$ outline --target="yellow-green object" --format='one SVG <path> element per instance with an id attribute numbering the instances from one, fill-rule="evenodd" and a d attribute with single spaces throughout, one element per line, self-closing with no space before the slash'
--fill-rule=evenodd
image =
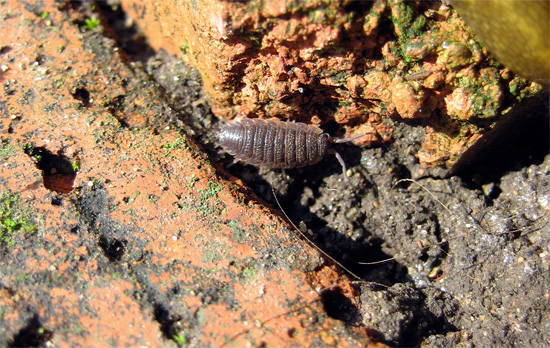
<path id="1" fill-rule="evenodd" d="M 520 76 L 538 83 L 547 87 L 550 86 L 550 34 L 549 30 L 550 2 L 546 1 L 506 0 L 458 0 L 452 1 L 452 5 L 464 20 L 472 29 L 498 61 Z"/>

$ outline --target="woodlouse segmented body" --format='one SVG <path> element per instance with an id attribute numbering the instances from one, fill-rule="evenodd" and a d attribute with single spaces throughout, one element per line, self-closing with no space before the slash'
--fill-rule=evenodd
<path id="1" fill-rule="evenodd" d="M 340 155 L 328 147 L 331 142 L 339 143 L 351 141 L 358 137 L 339 139 L 334 139 L 322 131 L 319 127 L 302 123 L 257 119 L 243 119 L 243 120 L 230 122 L 223 126 L 218 135 L 218 141 L 225 151 L 234 156 L 236 161 L 241 161 L 252 165 L 270 168 L 293 168 L 306 166 L 317 163 L 328 153 L 334 153 L 337 157 L 345 172 L 345 165 Z"/>

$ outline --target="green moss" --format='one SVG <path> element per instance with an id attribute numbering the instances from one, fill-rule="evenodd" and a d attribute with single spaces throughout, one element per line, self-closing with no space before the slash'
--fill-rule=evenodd
<path id="1" fill-rule="evenodd" d="M 427 18 L 422 15 L 415 16 L 415 10 L 406 2 L 402 2 L 391 5 L 395 8 L 394 9 L 390 18 L 393 24 L 395 32 L 397 36 L 397 44 L 392 49 L 392 53 L 397 57 L 401 57 L 405 65 L 404 70 L 409 70 L 412 64 L 416 59 L 406 54 L 406 48 L 412 40 L 420 36 L 425 35 L 425 31 L 427 24 Z"/>
<path id="2" fill-rule="evenodd" d="M 0 139 L 0 158 L 1 160 L 5 160 L 10 157 L 15 155 L 17 151 L 15 147 L 14 147 L 9 144 L 9 140 L 6 140 Z"/>
<path id="3" fill-rule="evenodd" d="M 256 275 L 258 271 L 257 268 L 252 265 L 248 265 L 244 267 L 240 275 L 243 280 L 244 283 L 247 283 L 251 281 Z"/>
<path id="4" fill-rule="evenodd" d="M 346 85 L 350 74 L 348 71 L 327 71 L 326 74 L 330 76 L 331 81 L 335 84 L 343 87 L 344 86 Z"/>
<path id="5" fill-rule="evenodd" d="M 213 194 L 215 195 L 222 190 L 222 186 L 218 184 L 213 181 L 209 181 L 207 184 L 208 187 L 211 192 L 215 192 Z"/>
<path id="6" fill-rule="evenodd" d="M 395 27 L 396 34 L 398 35 L 401 42 L 404 38 L 406 42 L 413 36 L 414 30 L 411 24 L 413 23 L 414 9 L 405 2 L 394 4 L 396 10 L 392 16 L 390 17 Z"/>
<path id="7" fill-rule="evenodd" d="M 188 342 L 184 334 L 184 333 L 181 332 L 176 330 L 176 332 L 173 336 L 172 339 L 177 343 L 181 345 L 187 344 Z"/>
<path id="8" fill-rule="evenodd" d="M 196 182 L 200 180 L 199 179 L 196 175 L 197 174 L 193 174 L 189 180 L 188 184 L 186 185 L 188 189 L 192 190 L 193 189 Z"/>
<path id="9" fill-rule="evenodd" d="M 132 197 L 127 197 L 123 198 L 123 201 L 127 204 L 132 204 L 139 195 L 140 193 L 140 191 L 134 191 L 134 193 Z"/>
<path id="10" fill-rule="evenodd" d="M 212 217 L 219 216 L 224 208 L 222 206 L 223 202 L 216 196 L 222 189 L 223 187 L 213 181 L 208 181 L 206 189 L 202 189 L 198 191 L 198 196 L 191 197 L 185 196 L 180 199 L 177 204 L 180 209 L 194 209 L 199 212 L 202 217 Z M 188 186 L 191 190 L 199 179 L 192 176 Z"/>
<path id="11" fill-rule="evenodd" d="M 196 312 L 195 316 L 197 320 L 197 321 L 203 328 L 206 324 L 207 326 L 207 320 L 203 309 L 200 309 Z"/>
<path id="12" fill-rule="evenodd" d="M 218 192 L 222 191 L 222 187 L 218 184 L 210 180 L 207 184 L 207 189 L 204 189 L 199 192 L 198 203 L 198 209 L 201 214 L 205 216 L 212 215 L 212 214 L 219 215 L 220 211 L 217 207 L 217 203 L 222 202 L 219 200 L 214 204 L 210 204 L 210 198 L 216 197 Z"/>
<path id="13" fill-rule="evenodd" d="M 151 193 L 148 197 L 148 201 L 155 205 L 157 205 L 158 204 L 159 196 L 152 194 Z"/>
<path id="14" fill-rule="evenodd" d="M 25 272 L 17 275 L 15 280 L 16 282 L 16 284 L 21 284 L 25 282 L 31 278 L 26 272 Z"/>
<path id="15" fill-rule="evenodd" d="M 15 244 L 14 236 L 19 233 L 26 233 L 31 235 L 35 233 L 37 228 L 30 217 L 29 206 L 27 202 L 21 200 L 18 194 L 13 194 L 9 191 L 0 195 L 0 245 L 5 246 L 8 250 L 12 249 Z"/>
<path id="16" fill-rule="evenodd" d="M 252 230 L 255 234 L 260 235 L 262 234 L 260 228 L 256 225 L 252 224 Z"/>
<path id="17" fill-rule="evenodd" d="M 419 36 L 424 29 L 426 25 L 427 21 L 426 17 L 422 15 L 419 15 L 415 20 L 412 25 L 412 27 L 414 30 L 414 34 Z"/>
<path id="18" fill-rule="evenodd" d="M 102 187 L 104 186 L 104 182 L 100 179 L 95 178 L 91 178 L 90 180 L 92 183 L 94 187 Z"/>
<path id="19" fill-rule="evenodd" d="M 174 140 L 173 142 L 168 144 L 164 144 L 162 147 L 165 149 L 172 149 L 170 150 L 179 149 L 185 149 L 183 150 L 189 149 L 189 148 L 186 142 L 186 137 L 187 136 L 183 135 Z"/>
<path id="20" fill-rule="evenodd" d="M 91 18 L 87 18 L 85 21 L 85 25 L 86 29 L 93 31 L 94 30 L 98 27 L 101 23 L 97 16 L 92 16 Z"/>
<path id="21" fill-rule="evenodd" d="M 233 240 L 241 244 L 245 243 L 245 231 L 243 228 L 239 227 L 239 222 L 235 220 L 231 220 L 228 224 L 231 228 L 232 236 Z"/>
<path id="22" fill-rule="evenodd" d="M 71 332 L 78 336 L 82 334 L 84 331 L 84 326 L 79 323 L 77 324 L 76 324 L 71 328 Z"/>
<path id="23" fill-rule="evenodd" d="M 501 106 L 501 102 L 500 101 L 502 92 L 500 85 L 500 78 L 496 70 L 488 70 L 478 78 L 475 78 L 457 75 L 458 86 L 463 88 L 469 90 L 472 95 L 470 100 L 472 104 L 471 108 L 479 118 L 490 118 L 496 116 Z"/>
<path id="24" fill-rule="evenodd" d="M 530 83 L 526 80 L 516 76 L 510 81 L 508 85 L 509 91 L 513 96 L 517 98 L 517 100 L 521 100 L 526 97 L 531 96 L 530 91 L 528 88 L 526 91 L 526 87 L 528 87 Z"/>
<path id="25" fill-rule="evenodd" d="M 183 54 L 187 54 L 187 52 L 189 48 L 190 47 L 186 44 L 182 44 L 181 46 L 180 44 L 180 50 L 182 53 Z"/>
<path id="26" fill-rule="evenodd" d="M 24 143 L 22 146 L 22 151 L 28 155 L 34 152 L 34 150 L 35 146 L 31 143 Z"/>
<path id="27" fill-rule="evenodd" d="M 78 172 L 80 169 L 80 161 L 76 160 L 71 163 L 73 171 L 76 172 Z"/>
<path id="28" fill-rule="evenodd" d="M 214 245 L 208 245 L 203 251 L 203 260 L 206 262 L 216 263 L 220 260 L 226 258 L 227 254 L 226 250 L 220 249 L 216 249 Z"/>

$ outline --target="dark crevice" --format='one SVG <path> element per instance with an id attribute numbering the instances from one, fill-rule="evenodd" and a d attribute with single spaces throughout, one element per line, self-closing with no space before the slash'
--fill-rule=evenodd
<path id="1" fill-rule="evenodd" d="M 175 320 L 170 313 L 170 312 L 163 304 L 155 303 L 154 308 L 153 315 L 154 313 L 154 319 L 160 324 L 160 328 L 163 335 L 166 339 L 174 339 L 172 338 L 179 333 L 174 324 L 179 320 Z"/>
<path id="2" fill-rule="evenodd" d="M 51 204 L 54 206 L 63 206 L 63 198 L 55 195 L 51 197 Z"/>
<path id="3" fill-rule="evenodd" d="M 189 338 L 182 334 L 181 323 L 185 319 L 176 312 L 178 311 L 171 308 L 172 298 L 162 291 L 152 283 L 148 275 L 147 276 L 148 271 L 139 267 L 133 268 L 132 266 L 131 271 L 137 280 L 137 282 L 141 284 L 143 290 L 138 293 L 135 293 L 136 300 L 152 307 L 154 320 L 159 323 L 161 333 L 165 339 L 177 341 L 175 342 L 180 344 L 182 339 L 184 341 Z M 188 328 L 194 325 L 189 321 L 185 321 Z"/>
<path id="4" fill-rule="evenodd" d="M 73 189 L 74 181 L 76 177 L 76 170 L 78 167 L 78 161 L 72 161 L 62 154 L 62 150 L 56 154 L 53 153 L 44 147 L 36 147 L 32 144 L 28 143 L 23 146 L 23 151 L 35 161 L 37 168 L 41 170 L 42 174 L 44 187 L 51 191 L 62 193 L 70 193 Z"/>
<path id="5" fill-rule="evenodd" d="M 334 288 L 334 289 L 323 291 L 321 294 L 321 301 L 328 316 L 338 320 L 340 320 L 350 325 L 356 326 L 360 324 L 362 320 L 362 317 L 359 310 L 350 299 L 345 296 L 340 288 Z"/>
<path id="6" fill-rule="evenodd" d="M 136 61 L 145 62 L 155 55 L 155 52 L 147 42 L 146 38 L 138 29 L 134 22 L 129 19 L 119 4 L 106 1 L 95 1 L 96 5 L 104 17 L 107 21 L 105 30 L 107 35 L 113 38 L 131 60 Z"/>
<path id="7" fill-rule="evenodd" d="M 56 0 L 57 4 L 58 2 L 57 8 L 61 11 L 77 10 L 81 7 L 83 2 L 82 1 L 74 0 Z"/>
<path id="8" fill-rule="evenodd" d="M 83 103 L 81 104 L 86 107 L 90 107 L 91 105 L 90 93 L 89 92 L 86 88 L 77 88 L 71 93 L 73 97 L 74 98 L 79 101 Z"/>
<path id="9" fill-rule="evenodd" d="M 14 337 L 12 342 L 7 345 L 10 347 L 41 347 L 45 346 L 48 341 L 53 337 L 53 332 L 44 328 L 39 319 L 38 315 L 34 314 L 25 327 L 20 330 Z"/>
<path id="10" fill-rule="evenodd" d="M 105 256 L 113 263 L 121 261 L 127 250 L 128 246 L 128 241 L 123 237 L 131 234 L 128 228 L 122 225 L 117 221 L 109 217 L 109 210 L 106 190 L 102 188 L 97 188 L 90 192 L 86 193 L 79 197 L 75 204 L 81 216 L 81 220 L 87 225 L 90 231 L 98 236 L 98 245 L 102 250 Z M 139 257 L 136 253 L 135 257 Z"/>
<path id="11" fill-rule="evenodd" d="M 104 105 L 107 109 L 118 121 L 121 127 L 128 128 L 129 124 L 126 119 L 124 111 L 126 106 L 125 99 L 125 95 L 118 95 L 109 101 Z"/>
<path id="12" fill-rule="evenodd" d="M 12 50 L 12 47 L 7 45 L 5 46 L 0 47 L 0 54 L 2 55 L 8 53 Z"/>
<path id="13" fill-rule="evenodd" d="M 81 220 L 91 232 L 98 236 L 98 245 L 102 250 L 105 256 L 116 266 L 120 266 L 120 271 L 141 285 L 141 290 L 134 292 L 135 300 L 145 306 L 151 306 L 154 320 L 158 322 L 161 332 L 166 339 L 179 343 L 189 338 L 182 334 L 182 330 L 179 329 L 182 318 L 178 313 L 171 308 L 171 299 L 156 286 L 148 277 L 148 269 L 141 269 L 126 259 L 132 259 L 133 251 L 140 246 L 135 244 L 130 246 L 124 236 L 132 235 L 132 231 L 115 220 L 109 217 L 111 209 L 107 189 L 98 187 L 86 190 L 76 201 L 75 205 L 81 216 Z M 184 291 L 180 288 L 173 288 L 174 294 Z M 141 258 L 146 257 L 140 252 Z M 124 259 L 125 254 L 129 254 Z"/>
<path id="14" fill-rule="evenodd" d="M 107 238 L 105 235 L 101 235 L 99 239 L 99 245 L 103 250 L 106 257 L 112 262 L 120 261 L 124 254 L 125 250 L 126 241 L 121 241 L 114 238 Z"/>

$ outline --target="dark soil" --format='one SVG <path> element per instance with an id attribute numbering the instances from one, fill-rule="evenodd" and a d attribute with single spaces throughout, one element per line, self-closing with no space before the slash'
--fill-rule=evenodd
<path id="1" fill-rule="evenodd" d="M 448 171 L 440 168 L 422 169 L 415 157 L 425 133 L 423 127 L 395 120 L 394 143 L 388 147 L 363 149 L 344 145 L 337 147 L 351 171 L 349 182 L 345 181 L 337 161 L 332 155 L 315 166 L 285 171 L 266 171 L 240 164 L 229 166 L 233 159 L 220 153 L 215 146 L 215 122 L 202 91 L 198 73 L 178 60 L 160 52 L 144 62 L 149 73 L 165 90 L 182 117 L 172 122 L 204 144 L 212 159 L 249 185 L 255 193 L 276 210 L 281 209 L 323 250 L 364 281 L 357 282 L 361 307 L 350 309 L 350 302 L 340 295 L 328 292 L 324 303 L 329 315 L 353 325 L 365 325 L 380 341 L 396 346 L 444 347 L 457 345 L 468 346 L 548 346 L 550 342 L 550 224 L 550 164 L 548 132 L 548 94 L 542 93 L 522 109 L 522 118 L 510 123 L 504 133 L 488 136 L 490 145 L 478 148 L 454 171 L 462 176 L 449 176 Z M 280 208 L 274 199 L 273 191 L 280 202 Z"/>

